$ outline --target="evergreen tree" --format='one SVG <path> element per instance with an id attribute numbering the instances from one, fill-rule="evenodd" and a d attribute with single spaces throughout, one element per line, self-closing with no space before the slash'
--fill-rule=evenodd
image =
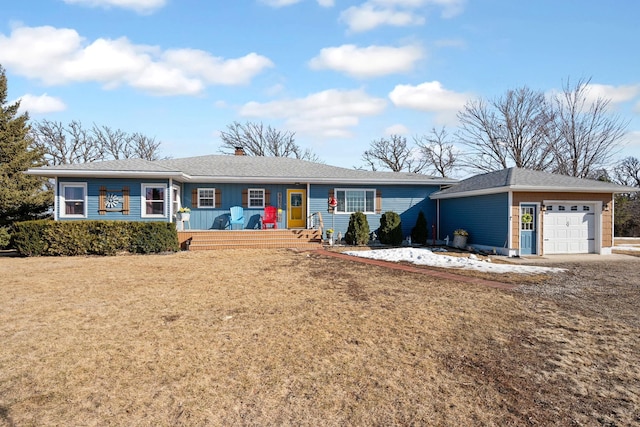
<path id="1" fill-rule="evenodd" d="M 413 228 L 411 234 L 412 242 L 417 244 L 426 245 L 428 237 L 428 233 L 427 222 L 424 212 L 420 211 L 417 218 L 416 224 Z"/>
<path id="2" fill-rule="evenodd" d="M 398 246 L 402 243 L 403 237 L 400 215 L 392 211 L 388 211 L 381 216 L 380 223 L 379 233 L 378 235 L 381 243 Z"/>
<path id="3" fill-rule="evenodd" d="M 52 192 L 47 187 L 49 182 L 44 178 L 28 175 L 24 173 L 28 168 L 41 166 L 45 164 L 42 151 L 35 148 L 31 139 L 28 135 L 29 130 L 28 117 L 26 113 L 18 115 L 19 102 L 7 105 L 7 80 L 4 68 L 0 65 L 0 226 L 11 224 L 16 221 L 33 219 L 43 217 L 52 204 Z"/>

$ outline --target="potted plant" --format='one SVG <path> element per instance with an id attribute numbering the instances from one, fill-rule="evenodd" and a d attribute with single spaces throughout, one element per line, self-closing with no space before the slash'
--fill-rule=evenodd
<path id="1" fill-rule="evenodd" d="M 453 246 L 459 248 L 465 248 L 466 246 L 469 234 L 467 230 L 463 229 L 456 229 L 454 232 Z"/>
<path id="2" fill-rule="evenodd" d="M 334 230 L 330 228 L 326 230 L 326 233 L 327 239 L 331 240 L 333 238 Z"/>
<path id="3" fill-rule="evenodd" d="M 180 221 L 189 221 L 190 219 L 190 212 L 191 212 L 190 208 L 186 207 L 180 207 L 176 215 L 177 220 Z"/>

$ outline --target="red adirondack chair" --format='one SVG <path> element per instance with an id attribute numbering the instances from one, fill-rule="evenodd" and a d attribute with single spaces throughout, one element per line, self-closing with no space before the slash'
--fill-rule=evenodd
<path id="1" fill-rule="evenodd" d="M 272 228 L 277 229 L 277 211 L 276 207 L 272 206 L 267 206 L 264 210 L 264 214 L 261 218 L 262 222 L 262 229 L 268 229 L 267 225 L 272 223 Z"/>

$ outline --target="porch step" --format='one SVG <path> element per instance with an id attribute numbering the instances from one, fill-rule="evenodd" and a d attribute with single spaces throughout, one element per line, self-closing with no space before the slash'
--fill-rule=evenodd
<path id="1" fill-rule="evenodd" d="M 182 248 L 194 251 L 201 250 L 235 249 L 242 248 L 260 248 L 269 249 L 284 248 L 317 249 L 322 246 L 321 234 L 319 230 L 293 229 L 276 230 L 271 229 L 267 230 L 215 230 L 179 231 L 178 236 Z"/>

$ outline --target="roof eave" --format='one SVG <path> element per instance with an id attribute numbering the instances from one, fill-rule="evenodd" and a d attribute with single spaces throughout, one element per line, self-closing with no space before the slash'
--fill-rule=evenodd
<path id="1" fill-rule="evenodd" d="M 166 179 L 178 179 L 187 180 L 188 176 L 181 172 L 151 171 L 107 171 L 85 170 L 47 169 L 48 170 L 36 169 L 29 169 L 24 173 L 33 175 L 53 178 L 60 177 L 77 177 L 100 178 L 143 178 Z"/>
<path id="2" fill-rule="evenodd" d="M 556 187 L 552 188 L 539 186 L 523 186 L 513 185 L 511 186 L 494 187 L 486 189 L 465 191 L 441 194 L 435 193 L 430 196 L 433 199 L 448 199 L 460 197 L 470 197 L 502 193 L 510 191 L 531 192 L 535 192 L 558 193 L 562 192 L 585 193 L 623 193 L 640 191 L 640 188 L 638 189 L 627 187 L 616 189 L 573 187 Z"/>
<path id="3" fill-rule="evenodd" d="M 190 176 L 187 180 L 188 182 L 199 183 L 211 182 L 220 183 L 262 183 L 293 184 L 305 183 L 316 184 L 348 184 L 371 185 L 409 184 L 416 185 L 431 185 L 435 186 L 452 184 L 457 181 L 448 181 L 436 180 L 432 181 L 420 180 L 394 179 L 341 178 L 329 177 L 325 178 L 311 177 L 259 177 L 255 176 L 251 177 L 223 176 Z"/>

